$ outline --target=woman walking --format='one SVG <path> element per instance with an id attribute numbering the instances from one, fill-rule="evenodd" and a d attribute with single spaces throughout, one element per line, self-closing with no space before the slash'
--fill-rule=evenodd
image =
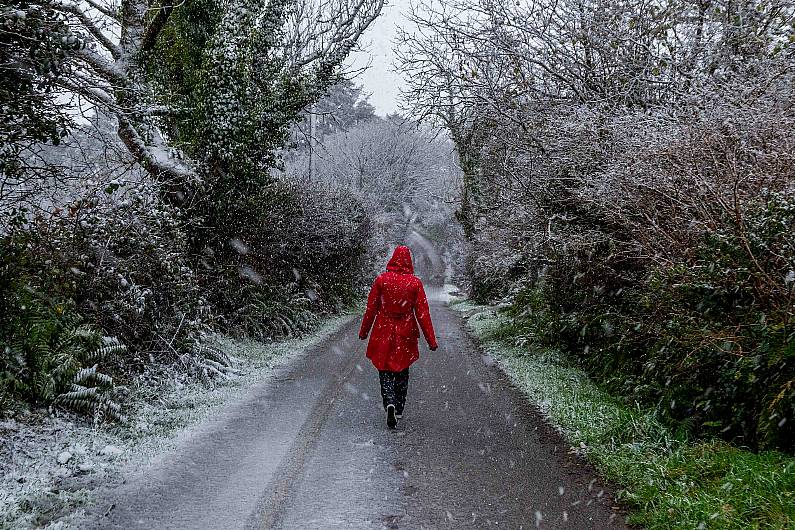
<path id="1" fill-rule="evenodd" d="M 414 273 L 410 249 L 405 246 L 398 246 L 387 264 L 386 271 L 376 278 L 371 289 L 359 334 L 360 339 L 366 340 L 372 326 L 372 333 L 367 348 L 367 356 L 379 372 L 382 398 L 389 428 L 394 429 L 403 414 L 408 386 L 409 366 L 419 358 L 418 340 L 419 336 L 418 322 L 431 351 L 437 350 L 437 345 L 427 299 L 422 282 Z"/>

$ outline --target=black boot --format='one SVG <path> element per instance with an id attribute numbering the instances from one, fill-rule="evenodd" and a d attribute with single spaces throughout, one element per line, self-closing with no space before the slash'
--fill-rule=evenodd
<path id="1" fill-rule="evenodd" d="M 389 404 L 386 409 L 387 413 L 387 424 L 390 429 L 395 429 L 397 424 L 397 420 L 395 412 L 395 407 L 393 404 Z"/>

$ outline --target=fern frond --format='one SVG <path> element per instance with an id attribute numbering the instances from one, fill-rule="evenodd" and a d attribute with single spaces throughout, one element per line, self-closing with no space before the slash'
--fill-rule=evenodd
<path id="1" fill-rule="evenodd" d="M 234 364 L 232 358 L 224 351 L 214 347 L 204 344 L 200 344 L 194 347 L 194 353 L 200 358 L 213 361 L 226 367 L 230 367 Z"/>
<path id="2" fill-rule="evenodd" d="M 91 356 L 94 360 L 105 360 L 111 357 L 120 355 L 127 351 L 126 346 L 121 343 L 116 337 L 102 337 L 102 343 L 99 347 L 95 349 Z"/>

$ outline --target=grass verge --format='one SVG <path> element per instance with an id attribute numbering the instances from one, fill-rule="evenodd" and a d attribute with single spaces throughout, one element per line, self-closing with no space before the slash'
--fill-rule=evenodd
<path id="1" fill-rule="evenodd" d="M 451 307 L 465 314 L 470 330 L 511 379 L 561 432 L 576 450 L 582 453 L 604 477 L 620 487 L 617 497 L 631 509 L 628 522 L 649 529 L 795 529 L 795 458 L 775 451 L 756 453 L 718 441 L 688 440 L 685 436 L 673 432 L 659 421 L 653 411 L 629 406 L 601 389 L 559 352 L 534 348 L 528 344 L 517 344 L 517 337 L 512 336 L 507 319 L 494 308 L 459 300 L 451 302 Z"/>

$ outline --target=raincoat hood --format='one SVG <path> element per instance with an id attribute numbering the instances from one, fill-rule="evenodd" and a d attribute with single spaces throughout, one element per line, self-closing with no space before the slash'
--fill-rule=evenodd
<path id="1" fill-rule="evenodd" d="M 386 268 L 387 271 L 405 274 L 414 274 L 413 266 L 410 249 L 406 246 L 397 246 L 394 251 L 392 257 L 389 261 Z"/>

